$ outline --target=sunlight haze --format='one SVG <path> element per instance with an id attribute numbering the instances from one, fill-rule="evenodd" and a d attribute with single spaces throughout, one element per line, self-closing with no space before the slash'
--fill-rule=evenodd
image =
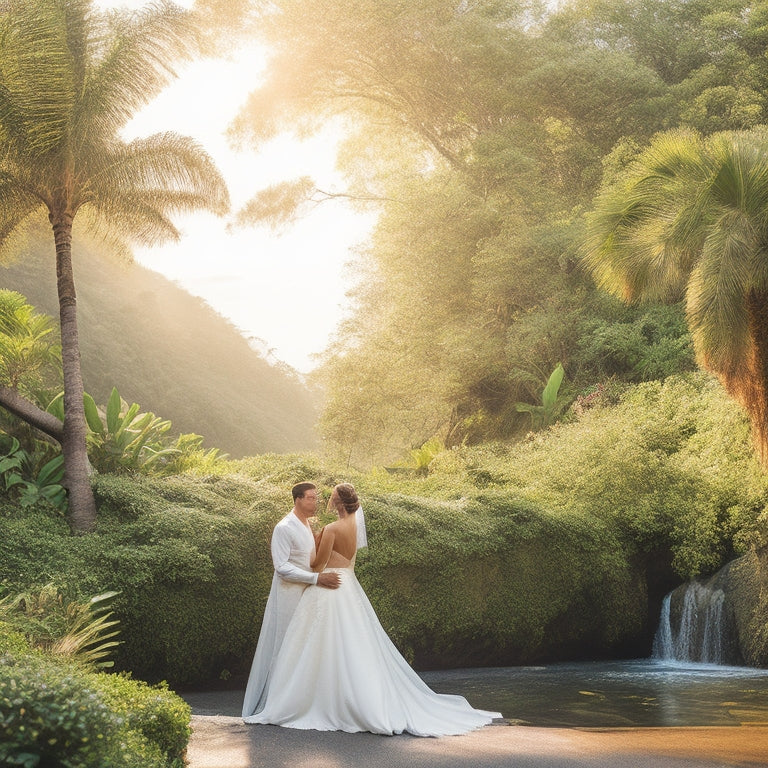
<path id="1" fill-rule="evenodd" d="M 177 218 L 182 240 L 150 248 L 134 248 L 136 261 L 172 279 L 232 321 L 247 338 L 256 338 L 255 347 L 305 373 L 313 367 L 312 355 L 322 351 L 343 315 L 342 304 L 351 282 L 345 266 L 355 245 L 365 239 L 374 217 L 358 213 L 339 201 L 322 205 L 305 218 L 276 232 L 265 226 L 227 230 L 228 221 L 203 212 Z M 261 187 L 308 174 L 324 189 L 341 190 L 343 181 L 335 168 L 335 149 L 339 137 L 332 127 L 304 142 L 285 135 L 269 143 L 260 153 L 247 149 L 238 152 L 229 145 L 225 132 L 249 93 L 257 87 L 266 53 L 254 44 L 253 49 L 234 51 L 227 60 L 209 59 L 179 66 L 179 77 L 127 125 L 123 135 L 128 139 L 163 131 L 173 131 L 196 138 L 213 158 L 227 180 L 232 200 L 232 215 Z M 146 3 L 99 0 L 99 6 L 139 8 Z"/>

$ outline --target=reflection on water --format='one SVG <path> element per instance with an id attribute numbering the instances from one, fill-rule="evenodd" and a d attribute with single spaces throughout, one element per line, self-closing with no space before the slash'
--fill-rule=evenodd
<path id="1" fill-rule="evenodd" d="M 437 692 L 463 694 L 474 707 L 502 712 L 510 721 L 536 726 L 585 727 L 648 726 L 706 726 L 752 724 L 768 724 L 768 670 L 706 664 L 678 663 L 659 660 L 637 660 L 612 662 L 565 663 L 542 666 L 456 670 L 422 673 L 422 677 Z"/>

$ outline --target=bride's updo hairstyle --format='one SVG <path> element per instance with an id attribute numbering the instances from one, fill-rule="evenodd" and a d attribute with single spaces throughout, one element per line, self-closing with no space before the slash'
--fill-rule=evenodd
<path id="1" fill-rule="evenodd" d="M 354 514 L 359 506 L 359 500 L 353 485 L 349 483 L 343 483 L 335 486 L 335 489 L 342 504 L 347 514 Z"/>

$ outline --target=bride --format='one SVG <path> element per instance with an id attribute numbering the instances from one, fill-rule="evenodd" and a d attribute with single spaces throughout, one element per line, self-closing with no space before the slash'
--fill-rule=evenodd
<path id="1" fill-rule="evenodd" d="M 304 592 L 293 616 L 274 664 L 266 702 L 261 711 L 244 719 L 250 723 L 266 723 L 301 729 L 336 730 L 351 732 L 367 731 L 388 735 L 406 732 L 419 736 L 437 736 L 461 734 L 488 724 L 501 714 L 473 709 L 463 697 L 434 693 L 410 667 L 387 636 L 354 573 L 355 551 L 366 544 L 362 512 L 354 486 L 341 483 L 334 488 L 329 504 L 337 513 L 338 519 L 321 530 L 317 540 L 316 554 L 310 563 L 315 571 L 331 570 L 339 574 L 341 583 L 338 589 L 331 590 L 310 586 Z"/>

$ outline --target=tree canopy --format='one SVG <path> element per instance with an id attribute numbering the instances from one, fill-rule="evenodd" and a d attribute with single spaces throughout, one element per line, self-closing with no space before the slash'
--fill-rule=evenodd
<path id="1" fill-rule="evenodd" d="M 450 442 L 506 438 L 526 431 L 531 420 L 515 409 L 515 402 L 537 403 L 552 371 L 562 361 L 565 371 L 563 395 L 585 393 L 610 376 L 637 382 L 694 366 L 680 302 L 668 309 L 625 307 L 603 295 L 579 260 L 586 213 L 604 178 L 616 177 L 657 132 L 682 125 L 702 132 L 745 129 L 766 121 L 764 45 L 768 4 L 714 0 L 611 3 L 583 0 L 554 11 L 535 3 L 360 0 L 252 2 L 257 31 L 273 53 L 270 67 L 232 128 L 241 140 L 259 144 L 285 128 L 308 133 L 329 119 L 341 119 L 350 136 L 338 157 L 352 198 L 379 209 L 378 225 L 358 258 L 359 278 L 350 298 L 355 309 L 328 350 L 317 375 L 328 396 L 321 427 L 352 461 L 384 460 L 437 434 Z M 308 195 L 308 180 L 302 180 L 297 195 Z"/>

